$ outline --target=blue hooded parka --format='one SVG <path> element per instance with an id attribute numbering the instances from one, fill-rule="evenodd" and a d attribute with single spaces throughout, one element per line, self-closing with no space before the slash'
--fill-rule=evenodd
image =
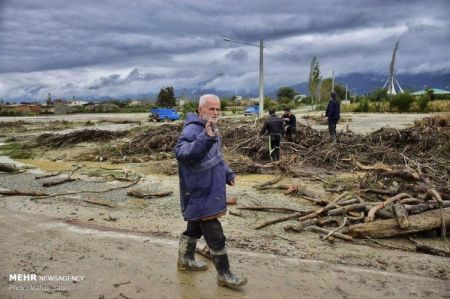
<path id="1" fill-rule="evenodd" d="M 235 175 L 225 162 L 221 150 L 221 140 L 220 136 L 211 137 L 206 134 L 205 129 L 205 123 L 195 113 L 188 113 L 184 125 L 182 132 L 175 147 L 175 156 L 178 161 L 178 168 L 180 184 L 180 202 L 183 218 L 187 221 L 196 221 L 205 218 L 213 217 L 226 211 L 226 184 L 234 180 Z"/>

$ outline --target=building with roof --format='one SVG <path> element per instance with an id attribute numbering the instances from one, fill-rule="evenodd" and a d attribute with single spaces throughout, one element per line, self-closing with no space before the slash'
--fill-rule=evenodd
<path id="1" fill-rule="evenodd" d="M 433 91 L 433 94 L 436 95 L 450 95 L 450 91 L 444 90 L 442 89 L 433 88 L 429 89 L 426 89 L 418 91 L 411 93 L 411 95 L 416 96 L 420 96 L 426 94 L 429 90 Z"/>

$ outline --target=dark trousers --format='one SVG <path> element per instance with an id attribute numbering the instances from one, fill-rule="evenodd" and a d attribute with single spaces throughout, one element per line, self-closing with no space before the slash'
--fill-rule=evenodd
<path id="1" fill-rule="evenodd" d="M 280 148 L 281 134 L 270 134 L 269 137 L 269 154 L 272 161 L 278 161 L 280 158 Z"/>
<path id="2" fill-rule="evenodd" d="M 290 142 L 295 142 L 296 136 L 296 127 L 292 126 L 288 126 L 287 128 L 286 126 L 286 131 L 285 136 L 286 134 L 286 139 Z"/>
<path id="3" fill-rule="evenodd" d="M 215 251 L 221 251 L 225 246 L 226 237 L 225 236 L 220 222 L 217 218 L 212 220 L 202 221 L 188 221 L 186 230 L 183 234 L 190 237 L 194 237 L 198 239 L 203 235 L 204 238 L 209 248 Z"/>
<path id="4" fill-rule="evenodd" d="M 337 122 L 330 120 L 328 122 L 328 127 L 330 135 L 333 141 L 336 141 L 336 128 Z"/>

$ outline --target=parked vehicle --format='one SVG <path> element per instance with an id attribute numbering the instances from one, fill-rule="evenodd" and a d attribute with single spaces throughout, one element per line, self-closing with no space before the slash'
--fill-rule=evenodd
<path id="1" fill-rule="evenodd" d="M 246 108 L 244 112 L 244 116 L 259 115 L 259 105 L 253 105 L 246 107 Z"/>
<path id="2" fill-rule="evenodd" d="M 180 119 L 180 115 L 175 109 L 167 108 L 153 108 L 148 111 L 150 112 L 149 119 L 151 121 L 172 121 Z"/>

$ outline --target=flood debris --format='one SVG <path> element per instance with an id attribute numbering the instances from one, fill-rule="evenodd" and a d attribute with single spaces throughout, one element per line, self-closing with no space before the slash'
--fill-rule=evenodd
<path id="1" fill-rule="evenodd" d="M 87 129 L 74 131 L 66 134 L 59 134 L 45 133 L 38 136 L 30 145 L 30 147 L 41 147 L 58 148 L 80 143 L 85 142 L 93 142 L 108 141 L 117 138 L 122 137 L 127 133 L 124 131 L 111 131 L 105 130 Z"/>
<path id="2" fill-rule="evenodd" d="M 0 163 L 0 172 L 13 173 L 18 173 L 19 171 L 19 169 L 14 165 L 16 164 L 6 163 Z"/>
<path id="3" fill-rule="evenodd" d="M 10 190 L 0 190 L 0 195 L 7 196 L 37 196 L 35 197 L 44 196 L 48 196 L 48 194 L 46 193 L 35 191 L 28 191 Z"/>
<path id="4" fill-rule="evenodd" d="M 129 196 L 131 196 L 139 198 L 148 199 L 154 198 L 165 197 L 172 195 L 174 193 L 171 191 L 160 192 L 146 193 L 145 191 L 141 190 L 131 190 L 127 192 L 128 197 Z"/>
<path id="5" fill-rule="evenodd" d="M 93 199 L 84 199 L 83 202 L 84 202 L 97 205 L 110 207 L 111 208 L 115 208 L 116 206 L 116 205 L 109 202 L 105 200 Z"/>

